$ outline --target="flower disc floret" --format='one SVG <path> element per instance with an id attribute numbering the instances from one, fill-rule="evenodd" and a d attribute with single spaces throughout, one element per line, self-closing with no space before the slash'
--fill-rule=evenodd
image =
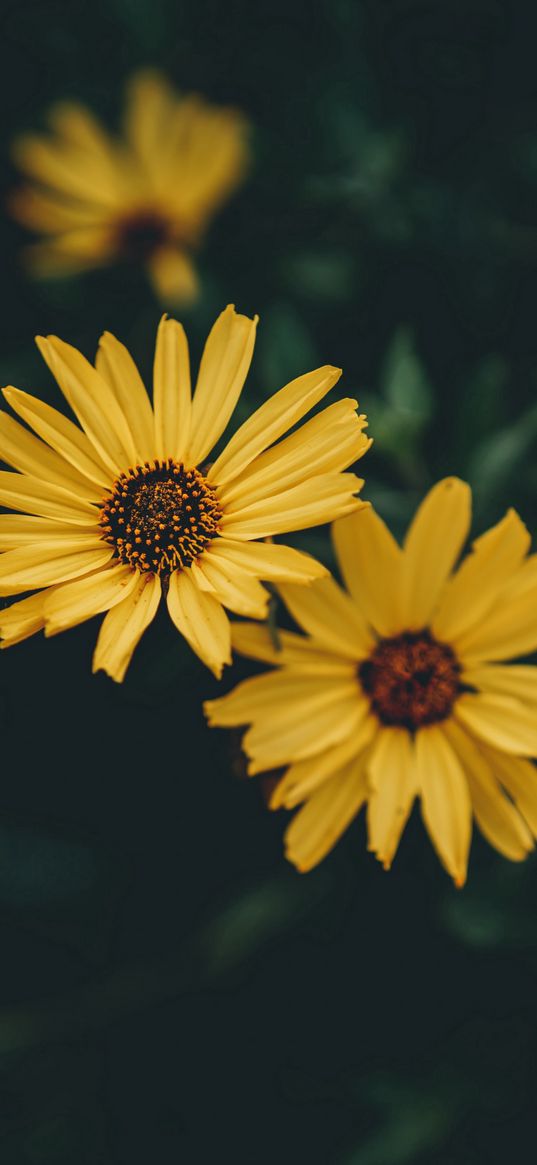
<path id="1" fill-rule="evenodd" d="M 102 505 L 100 521 L 104 539 L 114 546 L 118 557 L 123 563 L 166 576 L 175 570 L 189 567 L 216 536 L 222 514 L 216 493 L 207 483 L 201 472 L 168 459 L 136 466 L 119 476 L 114 483 L 110 496 Z"/>
<path id="2" fill-rule="evenodd" d="M 364 692 L 369 696 L 372 708 L 382 724 L 404 727 L 413 732 L 419 727 L 443 721 L 449 716 L 460 689 L 461 668 L 452 647 L 436 640 L 426 628 L 417 632 L 405 632 L 397 636 L 380 640 L 369 658 L 362 663 L 359 669 L 359 676 Z"/>

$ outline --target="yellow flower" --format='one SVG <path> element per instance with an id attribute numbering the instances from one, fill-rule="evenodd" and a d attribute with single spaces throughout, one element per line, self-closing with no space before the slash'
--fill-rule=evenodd
<path id="1" fill-rule="evenodd" d="M 219 316 L 207 340 L 192 397 L 187 340 L 182 325 L 164 316 L 158 330 L 154 366 L 153 408 L 128 350 L 107 332 L 101 339 L 95 369 L 77 350 L 57 338 L 38 339 L 39 348 L 81 427 L 42 401 L 12 387 L 3 390 L 8 403 L 39 437 L 0 412 L 0 458 L 20 472 L 0 472 L 0 504 L 23 514 L 0 514 L 0 596 L 40 591 L 0 612 L 1 646 L 14 644 L 44 627 L 49 636 L 106 611 L 94 657 L 94 670 L 103 669 L 117 681 L 122 680 L 137 642 L 153 618 L 164 592 L 171 619 L 196 653 L 218 677 L 230 657 L 230 625 L 224 609 L 263 619 L 270 595 L 259 579 L 308 583 L 328 572 L 312 558 L 290 547 L 255 540 L 322 523 L 362 505 L 354 495 L 364 483 L 353 474 L 340 472 L 363 455 L 370 443 L 364 434 L 365 418 L 356 414 L 356 401 L 347 399 L 334 403 L 280 441 L 336 384 L 341 371 L 327 365 L 295 379 L 269 399 L 240 427 L 211 465 L 206 462 L 234 412 L 251 362 L 257 322 L 228 308 Z"/>
<path id="2" fill-rule="evenodd" d="M 85 107 L 74 103 L 59 104 L 50 113 L 51 136 L 25 135 L 14 144 L 14 160 L 32 182 L 13 193 L 10 209 L 21 223 L 50 238 L 29 248 L 28 257 L 37 272 L 50 277 L 73 273 L 126 259 L 144 264 L 158 294 L 167 302 L 184 302 L 196 296 L 197 280 L 189 253 L 198 244 L 210 218 L 243 178 L 247 162 L 246 123 L 236 111 L 211 106 L 193 94 L 180 98 L 159 74 L 144 71 L 135 75 L 128 86 L 122 140 L 113 139 Z"/>
<path id="3" fill-rule="evenodd" d="M 292 808 L 305 802 L 286 831 L 286 854 L 302 872 L 310 869 L 324 857 L 366 802 L 369 847 L 388 869 L 416 797 L 420 799 L 423 820 L 442 863 L 460 887 L 465 882 L 473 816 L 488 841 L 510 860 L 522 860 L 533 847 L 537 829 L 537 773 L 529 758 L 537 754 L 537 668 L 527 665 L 506 666 L 504 661 L 537 650 L 537 554 L 528 558 L 529 534 L 514 510 L 478 540 L 460 567 L 453 571 L 470 526 L 470 487 L 452 477 L 436 484 L 419 508 L 401 550 L 373 508 L 338 520 L 332 529 L 335 551 L 348 594 L 328 577 L 303 592 L 288 583 L 279 588 L 287 606 L 308 637 L 282 631 L 280 650 L 276 650 L 264 626 L 244 623 L 233 627 L 233 644 L 239 653 L 277 666 L 279 670 L 245 681 L 228 695 L 205 705 L 211 725 L 251 724 L 243 740 L 251 774 L 289 765 L 274 791 L 270 806 Z"/>

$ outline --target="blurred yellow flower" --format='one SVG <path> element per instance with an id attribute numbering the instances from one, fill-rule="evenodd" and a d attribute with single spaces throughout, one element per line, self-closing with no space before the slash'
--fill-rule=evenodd
<path id="1" fill-rule="evenodd" d="M 131 355 L 110 333 L 103 334 L 94 368 L 77 350 L 57 338 L 38 339 L 39 348 L 81 427 L 47 404 L 13 387 L 3 391 L 13 410 L 37 433 L 37 438 L 6 413 L 0 413 L 0 458 L 20 472 L 0 472 L 0 505 L 22 513 L 0 515 L 0 596 L 39 591 L 0 612 L 0 637 L 6 647 L 45 627 L 45 635 L 55 634 L 105 611 L 93 664 L 121 682 L 138 641 L 153 618 L 164 593 L 171 619 L 196 653 L 218 677 L 230 657 L 230 623 L 223 609 L 263 619 L 270 595 L 259 579 L 308 583 L 328 572 L 314 558 L 289 547 L 255 540 L 322 523 L 362 505 L 354 495 L 364 483 L 352 473 L 340 472 L 363 455 L 370 443 L 364 433 L 365 417 L 356 415 L 356 401 L 348 399 L 332 404 L 280 441 L 335 386 L 341 371 L 327 365 L 295 379 L 269 399 L 240 427 L 211 465 L 206 462 L 227 426 L 239 398 L 253 354 L 257 320 L 236 313 L 231 305 L 219 316 L 207 340 L 193 396 L 187 342 L 182 325 L 164 316 L 157 333 L 152 406 Z"/>
<path id="2" fill-rule="evenodd" d="M 366 802 L 369 847 L 389 869 L 415 798 L 420 798 L 423 820 L 442 863 L 460 887 L 466 879 L 473 816 L 488 841 L 510 860 L 522 860 L 533 847 L 537 829 L 537 773 L 529 758 L 537 755 L 537 668 L 527 665 L 506 666 L 504 661 L 537 650 L 537 554 L 527 558 L 531 537 L 514 510 L 474 543 L 471 555 L 453 572 L 469 529 L 471 502 L 469 486 L 452 477 L 436 485 L 420 505 L 401 550 L 373 508 L 341 519 L 333 525 L 334 548 L 348 593 L 327 577 L 303 592 L 288 583 L 279 588 L 287 606 L 308 637 L 282 631 L 280 651 L 275 648 L 265 626 L 245 623 L 233 627 L 233 645 L 239 653 L 277 666 L 279 670 L 245 681 L 228 695 L 205 705 L 211 725 L 251 725 L 242 741 L 253 773 L 289 766 L 273 792 L 270 806 L 292 808 L 305 801 L 286 832 L 286 855 L 303 872 L 323 859 Z"/>
<path id="3" fill-rule="evenodd" d="M 233 110 L 212 106 L 193 94 L 180 98 L 158 73 L 144 71 L 135 75 L 127 87 L 123 139 L 113 139 L 85 106 L 70 102 L 57 105 L 50 114 L 51 136 L 25 135 L 15 142 L 13 151 L 16 164 L 32 181 L 13 193 L 10 204 L 13 214 L 23 225 L 50 238 L 27 248 L 28 259 L 38 275 L 60 276 L 128 259 L 144 265 L 158 295 L 167 303 L 185 302 L 196 296 L 197 280 L 191 256 L 213 214 L 243 178 L 248 159 L 245 119 Z"/>

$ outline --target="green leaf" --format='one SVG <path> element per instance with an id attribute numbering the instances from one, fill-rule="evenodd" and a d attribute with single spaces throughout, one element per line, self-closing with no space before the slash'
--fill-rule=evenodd
<path id="1" fill-rule="evenodd" d="M 420 427 L 431 417 L 433 410 L 433 393 L 425 370 L 416 352 L 411 332 L 408 328 L 403 326 L 397 330 L 390 345 L 382 368 L 380 384 L 382 392 L 388 404 L 399 413 L 406 415 L 415 427 Z"/>

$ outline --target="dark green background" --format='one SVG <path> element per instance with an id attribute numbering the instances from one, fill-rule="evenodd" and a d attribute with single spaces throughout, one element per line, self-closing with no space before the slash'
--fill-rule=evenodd
<path id="1" fill-rule="evenodd" d="M 244 781 L 237 738 L 205 729 L 200 702 L 219 689 L 161 618 L 145 637 L 123 687 L 89 673 L 98 620 L 48 642 L 36 637 L 0 658 L 1 770 L 0 801 L 0 1159 L 3 1165 L 93 1165 L 301 1161 L 324 1165 L 491 1165 L 534 1153 L 537 931 L 535 862 L 512 866 L 475 837 L 467 889 L 457 893 L 441 870 L 415 813 L 389 875 L 366 853 L 362 819 L 318 870 L 301 878 L 282 859 L 283 816 L 266 812 L 260 781 Z M 445 472 L 462 474 L 475 488 L 477 532 L 515 503 L 532 529 L 537 526 L 537 330 L 537 81 L 533 6 L 482 0 L 321 0 L 315 3 L 232 4 L 169 0 L 11 0 L 2 5 L 0 58 L 1 160 L 5 191 L 15 182 L 6 157 L 13 134 L 39 125 L 52 100 L 77 96 L 114 123 L 125 77 L 138 65 L 157 64 L 181 87 L 242 108 L 254 125 L 255 158 L 249 181 L 215 221 L 200 260 L 204 297 L 183 316 L 197 355 L 214 316 L 229 301 L 262 319 L 254 364 L 238 413 L 240 420 L 291 377 L 325 361 L 343 365 L 342 394 L 358 393 L 377 443 L 363 464 L 369 496 L 400 533 L 425 489 Z M 141 272 L 119 269 L 60 284 L 30 285 L 17 262 L 24 233 L 2 216 L 0 380 L 60 401 L 31 341 L 34 334 L 54 331 L 92 356 L 101 330 L 117 331 L 148 372 L 159 309 Z M 329 562 L 328 539 L 317 530 L 303 542 Z M 225 690 L 245 671 L 239 664 L 222 681 Z"/>

